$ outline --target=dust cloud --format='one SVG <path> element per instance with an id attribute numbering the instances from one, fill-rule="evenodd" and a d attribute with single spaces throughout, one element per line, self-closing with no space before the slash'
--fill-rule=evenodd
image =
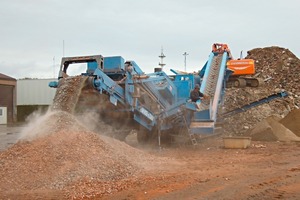
<path id="1" fill-rule="evenodd" d="M 33 113 L 26 119 L 27 123 L 25 127 L 21 130 L 20 135 L 20 140 L 26 140 L 31 141 L 35 138 L 49 134 L 53 128 L 53 121 L 51 124 L 51 121 L 47 120 L 55 113 L 49 110 L 45 113 L 42 113 L 38 111 L 37 111 Z"/>
<path id="2" fill-rule="evenodd" d="M 53 102 L 53 105 L 48 109 L 46 114 L 39 110 L 30 115 L 27 119 L 27 124 L 21 132 L 20 136 L 20 140 L 24 140 L 31 141 L 36 138 L 46 136 L 53 133 L 58 132 L 62 130 L 75 131 L 81 131 L 89 130 L 94 131 L 97 124 L 95 120 L 98 119 L 97 113 L 89 111 L 76 116 L 72 114 L 75 112 L 75 108 L 82 90 L 86 83 L 86 77 L 82 76 L 76 76 L 74 77 L 68 77 L 61 80 L 56 92 Z"/>
<path id="3" fill-rule="evenodd" d="M 46 113 L 39 110 L 30 115 L 27 120 L 27 124 L 21 132 L 20 136 L 20 140 L 24 140 L 31 141 L 36 138 L 48 135 L 63 130 L 68 130 L 69 132 L 82 130 L 85 131 L 91 131 L 100 134 L 124 140 L 126 136 L 130 133 L 131 129 L 126 129 L 126 125 L 129 124 L 127 116 L 121 115 L 118 113 L 112 112 L 114 105 L 110 105 L 107 97 L 103 95 L 99 97 L 99 93 L 92 88 L 87 83 L 87 78 L 83 76 L 76 76 L 74 77 L 68 77 L 61 80 L 56 92 L 53 102 L 53 105 L 48 109 Z"/>
<path id="4" fill-rule="evenodd" d="M 77 120 L 77 118 L 69 113 L 64 111 L 53 111 L 49 109 L 45 114 L 40 114 L 38 113 L 34 114 L 34 115 L 28 123 L 21 131 L 20 136 L 20 140 L 32 141 L 33 140 L 37 138 L 43 137 L 60 131 L 67 130 L 71 132 L 74 131 L 86 131 L 88 130 L 85 126 L 84 124 Z"/>

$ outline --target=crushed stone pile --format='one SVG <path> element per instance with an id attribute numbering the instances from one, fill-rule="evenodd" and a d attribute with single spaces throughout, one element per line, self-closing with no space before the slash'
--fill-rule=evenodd
<path id="1" fill-rule="evenodd" d="M 100 135 L 90 131 L 84 124 L 84 120 L 77 118 L 69 112 L 75 107 L 71 106 L 66 110 L 61 107 L 58 102 L 69 103 L 73 103 L 78 99 L 63 97 L 70 94 L 57 90 L 55 109 L 52 108 L 46 115 L 40 117 L 23 130 L 23 137 L 14 145 L 8 149 L 0 153 L 0 194 L 10 199 L 10 195 L 20 191 L 62 191 L 67 199 L 84 198 L 98 198 L 105 194 L 108 194 L 129 187 L 132 182 L 137 181 L 137 175 L 141 174 L 147 170 L 155 169 L 159 170 L 163 163 L 168 163 L 170 160 L 155 157 L 143 152 L 115 139 Z M 82 83 L 82 79 L 76 77 L 68 84 L 64 85 L 64 88 L 70 87 L 75 92 L 77 86 L 76 82 Z M 102 131 L 111 130 L 110 128 L 103 125 Z"/>
<path id="2" fill-rule="evenodd" d="M 298 142 L 300 141 L 300 137 L 293 133 L 290 129 L 283 125 L 280 121 L 281 119 L 275 116 L 271 116 L 256 124 L 256 125 L 252 130 L 248 131 L 245 135 L 247 135 L 251 137 L 253 141 L 272 141 L 291 142 Z"/>
<path id="3" fill-rule="evenodd" d="M 288 91 L 290 96 L 295 100 L 294 104 L 299 108 L 300 104 L 300 85 L 298 84 L 300 81 L 300 61 L 289 49 L 285 49 L 280 47 L 274 47 L 258 48 L 248 51 L 248 55 L 247 58 L 255 60 L 256 72 L 259 76 L 265 80 L 270 80 L 266 82 L 266 87 L 271 90 L 277 91 L 284 90 Z"/>
<path id="4" fill-rule="evenodd" d="M 122 170 L 135 168 L 127 162 L 124 162 L 124 158 L 120 157 L 114 158 L 113 148 L 101 140 L 98 135 L 85 131 L 80 130 L 80 126 L 78 131 L 63 129 L 59 131 L 54 130 L 45 135 L 33 140 L 20 142 L 1 154 L 1 160 L 7 160 L 2 172 L 6 172 L 7 176 L 3 175 L 2 183 L 7 179 L 17 183 L 12 185 L 7 184 L 0 188 L 12 189 L 14 185 L 21 189 L 34 189 L 47 187 L 59 189 L 70 181 L 79 177 L 90 176 L 105 180 L 113 179 L 117 177 L 122 177 Z M 73 119 L 65 113 L 59 112 L 51 115 L 45 122 L 50 122 L 54 121 L 59 122 L 63 116 L 63 122 L 69 122 Z M 128 163 L 122 168 L 119 164 Z M 124 173 L 125 176 L 133 170 L 127 170 L 128 172 Z M 19 168 L 14 167 L 15 163 L 19 165 Z M 113 171 L 112 166 L 115 166 L 117 170 Z M 97 173 L 93 174 L 96 170 L 101 173 Z M 43 173 L 46 177 L 41 176 Z M 92 170 L 86 170 L 87 168 Z"/>
<path id="5" fill-rule="evenodd" d="M 96 134 L 85 129 L 73 116 L 66 112 L 59 111 L 51 113 L 42 121 L 43 123 L 58 124 L 56 128 L 43 130 L 41 134 L 36 128 L 31 129 L 29 141 L 24 139 L 5 151 L 0 153 L 0 177 L 2 177 L 0 184 L 1 190 L 5 191 L 26 190 L 39 190 L 43 189 L 60 190 L 68 190 L 87 180 L 96 183 L 116 181 L 124 178 L 133 177 L 148 165 L 156 159 L 119 141 Z M 108 191 L 113 190 L 119 190 L 112 185 L 111 188 L 98 188 L 97 194 L 104 194 Z M 38 137 L 33 139 L 33 132 L 38 131 Z M 73 191 L 72 196 L 76 196 L 75 191 Z M 39 127 L 42 128 L 42 125 L 39 121 Z M 66 127 L 62 126 L 66 123 Z"/>
<path id="6" fill-rule="evenodd" d="M 280 120 L 281 125 L 282 124 L 290 130 L 296 135 L 300 137 L 300 110 L 298 109 L 294 109 L 294 110 L 290 112 L 287 116 Z"/>
<path id="7" fill-rule="evenodd" d="M 270 95 L 283 91 L 288 92 L 289 96 L 286 98 L 281 98 L 266 104 L 261 105 L 239 114 L 237 114 L 224 120 L 224 128 L 228 134 L 242 135 L 264 119 L 273 115 L 282 118 L 286 116 L 291 110 L 300 108 L 300 90 L 299 86 L 300 68 L 300 61 L 289 49 L 273 46 L 272 47 L 258 48 L 248 51 L 247 58 L 255 60 L 256 70 L 256 76 L 266 81 L 261 87 L 255 88 L 245 87 L 247 88 L 226 88 L 225 101 L 223 111 L 225 112 L 242 106 Z"/>

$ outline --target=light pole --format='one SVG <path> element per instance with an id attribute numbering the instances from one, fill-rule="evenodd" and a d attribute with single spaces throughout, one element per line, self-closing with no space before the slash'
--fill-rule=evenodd
<path id="1" fill-rule="evenodd" d="M 184 54 L 184 69 L 186 73 L 186 59 L 187 55 L 190 55 L 186 52 L 184 52 L 183 56 Z"/>

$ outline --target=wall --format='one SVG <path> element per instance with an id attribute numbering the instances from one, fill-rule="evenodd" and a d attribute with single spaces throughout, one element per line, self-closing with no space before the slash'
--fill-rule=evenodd
<path id="1" fill-rule="evenodd" d="M 21 79 L 17 81 L 17 106 L 24 105 L 51 105 L 53 101 L 53 99 L 55 95 L 56 89 L 48 87 L 49 82 L 56 80 L 55 81 L 58 79 Z"/>
<path id="2" fill-rule="evenodd" d="M 57 79 L 21 79 L 17 81 L 17 110 L 18 112 L 17 119 L 19 122 L 24 121 L 34 112 L 37 112 L 42 113 L 46 112 L 49 106 L 52 105 L 56 90 L 55 88 L 51 88 L 48 86 L 49 82 L 53 81 L 57 81 Z"/>

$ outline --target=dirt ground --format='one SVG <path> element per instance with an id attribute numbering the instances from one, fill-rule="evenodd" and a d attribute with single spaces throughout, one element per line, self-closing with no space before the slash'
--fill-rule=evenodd
<path id="1" fill-rule="evenodd" d="M 246 149 L 225 149 L 221 137 L 212 138 L 201 141 L 198 145 L 194 147 L 185 145 L 175 145 L 164 147 L 160 150 L 156 148 L 138 145 L 135 140 L 133 135 L 127 138 L 127 143 L 137 149 L 147 153 L 158 159 L 162 158 L 168 161 L 163 163 L 153 162 L 153 166 L 142 172 L 134 176 L 107 183 L 108 184 L 119 186 L 118 190 L 112 190 L 100 195 L 96 191 L 91 189 L 89 195 L 85 192 L 85 196 L 75 199 L 121 199 L 125 200 L 138 199 L 155 199 L 159 200 L 184 199 L 300 199 L 300 163 L 298 159 L 300 155 L 300 143 L 292 142 L 287 143 L 279 142 L 256 142 L 252 141 L 250 147 Z M 22 189 L 11 192 L 0 191 L 0 199 L 70 199 L 65 190 L 52 190 L 48 189 L 26 190 Z M 87 190 L 95 187 L 94 183 L 89 186 L 87 182 L 80 190 Z M 19 133 L 8 133 L 8 137 Z M 1 140 L 2 143 L 8 140 Z M 9 140 L 10 144 L 14 141 Z"/>
<path id="2" fill-rule="evenodd" d="M 300 161 L 297 159 L 300 155 L 300 143 L 288 143 L 270 142 L 266 143 L 256 142 L 252 142 L 251 147 L 247 149 L 223 149 L 222 138 L 214 138 L 204 141 L 195 148 L 189 147 L 174 147 L 162 150 L 157 152 L 151 151 L 153 155 L 177 159 L 180 164 L 179 166 L 170 165 L 165 168 L 164 172 L 160 173 L 152 171 L 151 175 L 139 177 L 139 184 L 114 194 L 104 196 L 103 199 L 157 199 L 161 200 L 182 199 L 300 199 Z"/>

